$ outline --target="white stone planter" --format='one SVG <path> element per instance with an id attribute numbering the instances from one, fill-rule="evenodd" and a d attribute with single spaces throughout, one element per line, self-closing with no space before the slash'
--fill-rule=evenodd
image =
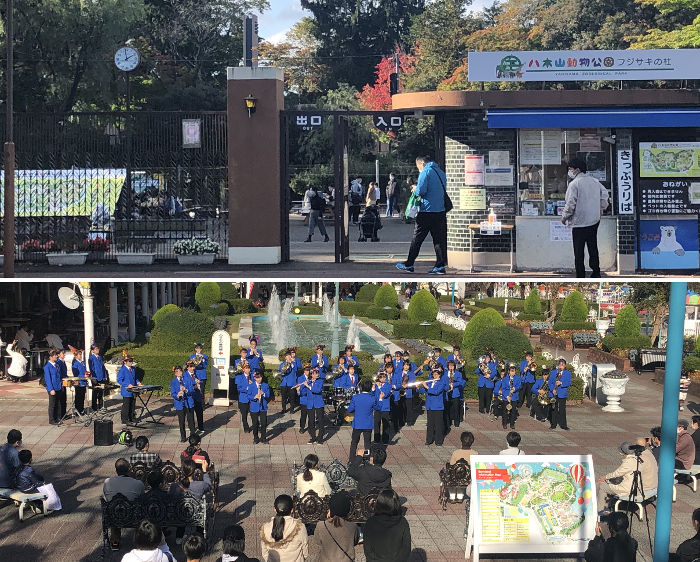
<path id="1" fill-rule="evenodd" d="M 88 254 L 87 252 L 77 252 L 73 253 L 46 253 L 49 265 L 68 265 L 72 266 L 85 264 Z"/>
<path id="2" fill-rule="evenodd" d="M 602 389 L 607 398 L 607 405 L 603 407 L 603 411 L 610 412 L 623 412 L 624 410 L 620 405 L 622 395 L 624 395 L 626 389 L 626 385 L 629 381 L 629 377 L 621 378 L 608 378 L 604 376 L 601 377 Z"/>
<path id="3" fill-rule="evenodd" d="M 117 262 L 121 265 L 150 265 L 154 262 L 155 253 L 127 252 L 118 252 L 116 254 Z"/>
<path id="4" fill-rule="evenodd" d="M 207 254 L 193 255 L 177 255 L 177 258 L 180 265 L 205 265 L 212 264 L 215 257 L 215 253 L 205 253 Z"/>

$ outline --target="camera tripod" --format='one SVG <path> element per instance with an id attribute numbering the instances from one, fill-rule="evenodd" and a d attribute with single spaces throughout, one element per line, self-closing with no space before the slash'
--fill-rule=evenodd
<path id="1" fill-rule="evenodd" d="M 644 511 L 644 517 L 646 525 L 650 551 L 653 551 L 649 522 L 646 503 L 646 497 L 644 489 L 643 480 L 641 473 L 639 469 L 640 463 L 644 462 L 641 458 L 641 451 L 635 451 L 636 463 L 636 467 L 633 473 L 633 479 L 629 494 L 625 511 L 627 513 L 629 521 L 629 533 L 632 537 L 632 529 L 634 514 L 631 510 L 631 506 L 635 504 L 633 500 L 640 494 L 642 500 L 640 509 Z"/>

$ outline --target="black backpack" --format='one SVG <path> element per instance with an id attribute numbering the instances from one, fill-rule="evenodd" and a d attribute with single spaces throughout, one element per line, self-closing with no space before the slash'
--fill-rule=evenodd
<path id="1" fill-rule="evenodd" d="M 326 202 L 324 198 L 317 193 L 310 199 L 310 205 L 312 210 L 324 211 L 326 206 Z"/>

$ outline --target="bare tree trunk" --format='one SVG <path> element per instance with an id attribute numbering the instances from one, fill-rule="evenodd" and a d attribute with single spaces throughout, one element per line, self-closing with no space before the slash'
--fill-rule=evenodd
<path id="1" fill-rule="evenodd" d="M 668 310 L 666 306 L 661 305 L 654 308 L 654 320 L 651 338 L 652 346 L 657 339 L 660 333 L 663 317 L 667 314 Z"/>

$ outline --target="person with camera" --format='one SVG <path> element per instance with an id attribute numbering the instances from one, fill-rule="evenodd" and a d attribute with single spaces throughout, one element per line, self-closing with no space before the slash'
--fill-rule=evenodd
<path id="1" fill-rule="evenodd" d="M 373 445 L 371 449 L 365 450 L 351 459 L 346 473 L 357 481 L 359 495 L 367 495 L 374 487 L 380 490 L 391 488 L 392 484 L 392 473 L 383 467 L 387 456 L 386 449 L 378 445 Z"/>
<path id="2" fill-rule="evenodd" d="M 693 527 L 696 533 L 694 536 L 682 542 L 678 547 L 675 554 L 670 554 L 669 562 L 693 562 L 700 558 L 700 508 L 696 508 L 693 512 L 692 517 L 692 521 Z"/>
<path id="3" fill-rule="evenodd" d="M 597 499 L 599 512 L 605 507 L 608 494 L 616 495 L 623 499 L 630 497 L 635 471 L 640 470 L 641 484 L 644 490 L 656 489 L 658 481 L 658 467 L 656 461 L 651 453 L 647 448 L 628 442 L 623 442 L 620 446 L 620 453 L 623 458 L 617 469 L 599 478 Z M 641 497 L 641 490 L 637 491 Z"/>
<path id="4" fill-rule="evenodd" d="M 636 540 L 629 535 L 629 519 L 626 513 L 622 512 L 614 512 L 608 520 L 608 525 L 610 536 L 607 540 L 603 538 L 600 523 L 596 523 L 596 535 L 594 539 L 590 541 L 584 555 L 586 562 L 635 562 L 638 545 Z"/>

